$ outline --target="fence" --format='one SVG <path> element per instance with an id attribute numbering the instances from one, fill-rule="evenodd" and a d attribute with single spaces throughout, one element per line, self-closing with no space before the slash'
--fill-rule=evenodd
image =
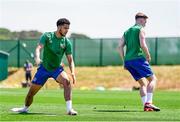
<path id="1" fill-rule="evenodd" d="M 75 62 L 76 65 L 81 66 L 97 66 L 116 65 L 121 65 L 122 63 L 117 49 L 118 47 L 118 43 L 119 39 L 117 38 L 102 39 L 104 38 L 100 39 L 70 39 L 72 43 L 73 47 L 73 55 Z M 170 37 L 168 38 L 147 38 L 147 44 L 149 48 L 152 57 L 152 61 L 151 63 L 155 65 L 175 65 L 180 64 L 180 37 Z M 37 40 L 5 40 L 1 40 L 0 43 L 0 50 L 10 53 L 9 58 L 9 66 L 22 67 L 26 59 L 28 59 L 32 62 L 34 63 L 33 56 L 34 58 L 34 51 L 37 44 Z M 63 62 L 67 63 L 67 62 L 64 56 Z"/>

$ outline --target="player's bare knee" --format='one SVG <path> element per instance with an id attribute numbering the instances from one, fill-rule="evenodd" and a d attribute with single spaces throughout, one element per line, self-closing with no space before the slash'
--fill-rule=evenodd
<path id="1" fill-rule="evenodd" d="M 156 85 L 157 79 L 155 78 L 153 79 L 150 81 L 149 80 L 148 86 L 154 87 Z"/>
<path id="2" fill-rule="evenodd" d="M 151 76 L 147 78 L 149 82 L 156 82 L 157 81 L 157 77 L 154 75 Z"/>
<path id="3" fill-rule="evenodd" d="M 67 78 L 66 83 L 67 87 L 71 87 L 70 79 L 69 81 Z"/>
<path id="4" fill-rule="evenodd" d="M 140 87 L 145 87 L 146 89 L 147 85 L 148 84 L 141 84 Z"/>
<path id="5" fill-rule="evenodd" d="M 66 79 L 64 79 L 62 84 L 63 84 L 64 87 L 70 87 L 70 80 Z"/>
<path id="6" fill-rule="evenodd" d="M 156 83 L 157 81 L 158 80 L 156 76 L 155 77 L 155 74 L 153 79 Z"/>
<path id="7" fill-rule="evenodd" d="M 141 87 L 146 87 L 147 86 L 147 82 L 143 80 L 144 81 L 140 81 L 139 83 Z"/>

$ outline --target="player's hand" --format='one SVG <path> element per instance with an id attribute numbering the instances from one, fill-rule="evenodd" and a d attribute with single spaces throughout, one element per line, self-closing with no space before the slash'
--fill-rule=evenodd
<path id="1" fill-rule="evenodd" d="M 146 60 L 150 63 L 151 59 L 151 56 L 146 56 Z"/>
<path id="2" fill-rule="evenodd" d="M 71 74 L 73 82 L 73 84 L 76 84 L 76 78 L 75 74 Z"/>
<path id="3" fill-rule="evenodd" d="M 61 65 L 64 69 L 65 65 L 62 61 L 60 65 Z"/>
<path id="4" fill-rule="evenodd" d="M 37 66 L 38 65 L 41 63 L 41 59 L 39 58 L 35 58 L 35 62 Z"/>

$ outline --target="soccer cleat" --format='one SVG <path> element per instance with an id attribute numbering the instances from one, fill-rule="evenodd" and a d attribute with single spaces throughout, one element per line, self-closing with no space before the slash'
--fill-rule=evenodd
<path id="1" fill-rule="evenodd" d="M 77 115 L 79 113 L 77 112 L 76 111 L 72 109 L 66 114 L 71 115 Z"/>
<path id="2" fill-rule="evenodd" d="M 12 108 L 11 111 L 19 113 L 27 113 L 28 111 L 28 109 L 23 107 L 24 108 Z"/>
<path id="3" fill-rule="evenodd" d="M 148 108 L 144 107 L 144 111 L 148 112 L 151 111 L 155 111 L 151 108 Z"/>
<path id="4" fill-rule="evenodd" d="M 145 103 L 144 110 L 145 111 L 160 111 L 160 108 L 159 108 L 154 105 L 150 103 Z"/>

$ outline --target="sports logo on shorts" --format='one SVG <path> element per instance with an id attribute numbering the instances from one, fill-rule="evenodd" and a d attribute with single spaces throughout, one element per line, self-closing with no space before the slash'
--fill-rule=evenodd
<path id="1" fill-rule="evenodd" d="M 32 81 L 36 82 L 37 80 L 37 78 L 35 76 L 34 79 Z"/>

